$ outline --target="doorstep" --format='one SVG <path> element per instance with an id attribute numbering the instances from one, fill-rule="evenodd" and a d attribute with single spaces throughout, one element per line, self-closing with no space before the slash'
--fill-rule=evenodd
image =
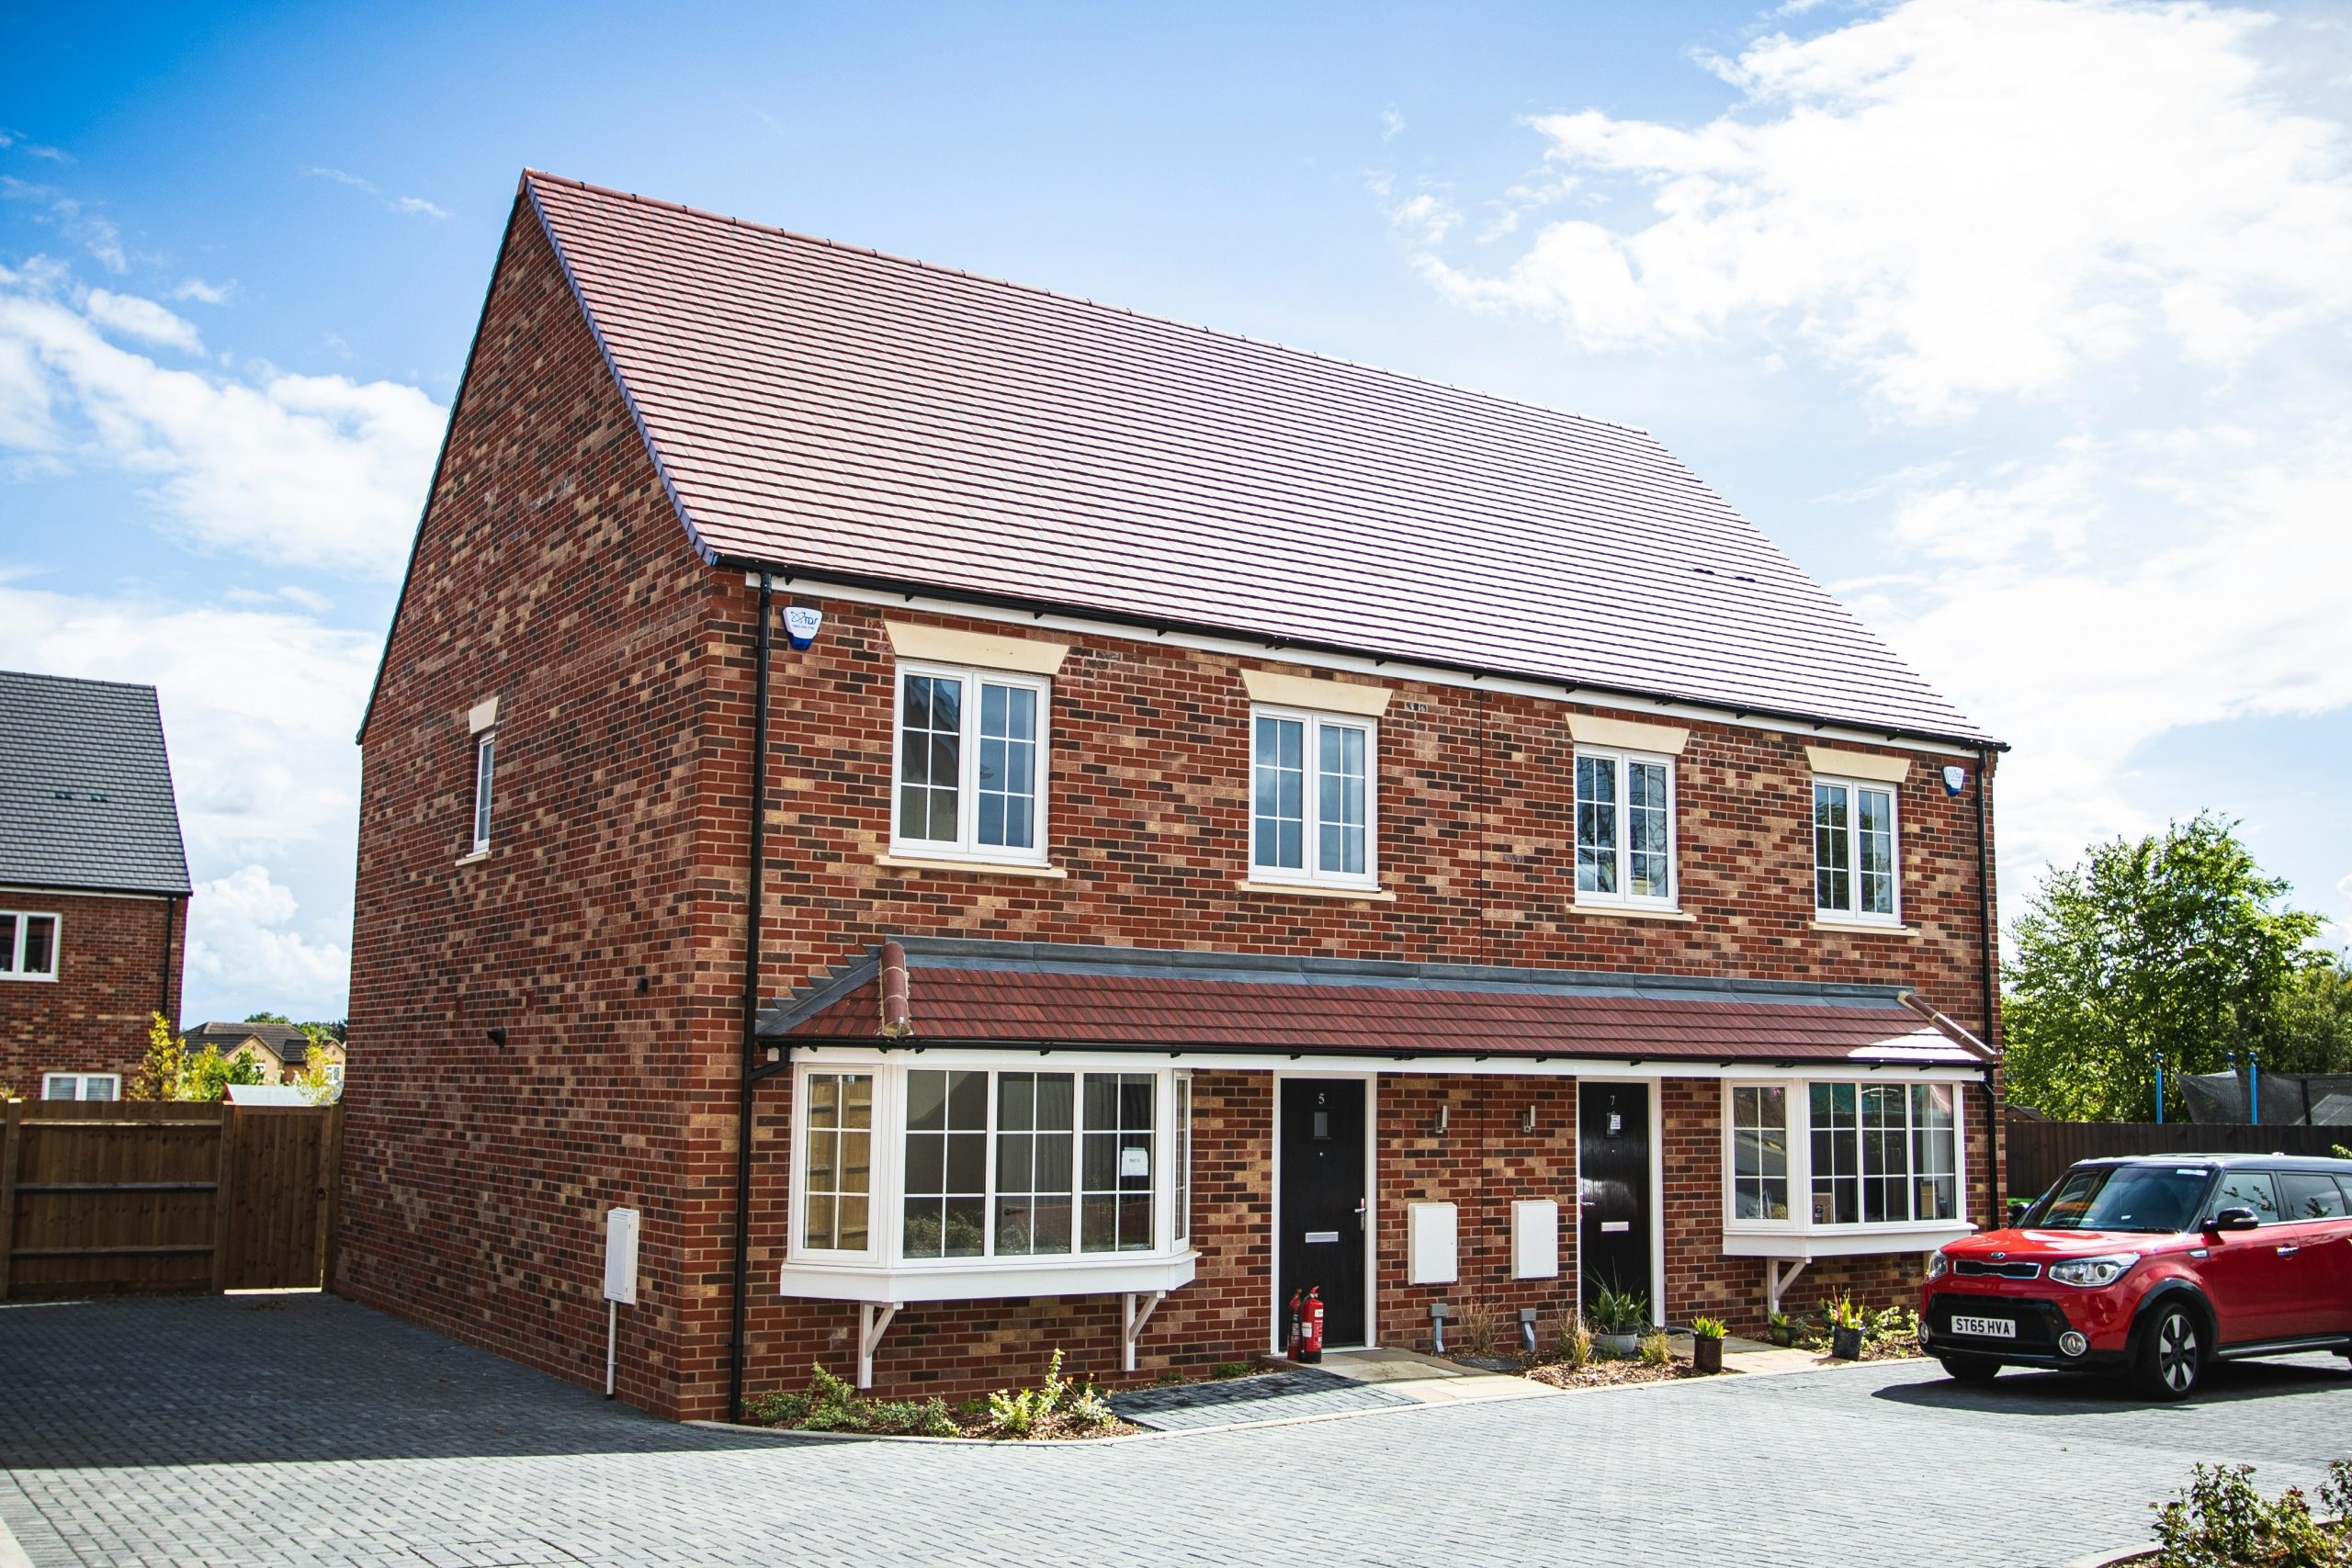
<path id="1" fill-rule="evenodd" d="M 1843 1361 L 1818 1351 L 1792 1348 L 1784 1348 L 1729 1336 L 1724 1339 L 1724 1364 L 1725 1371 L 1768 1375 L 1826 1371 L 1869 1363 Z M 1678 1337 L 1677 1349 L 1683 1349 L 1686 1337 Z"/>
<path id="2" fill-rule="evenodd" d="M 1550 1395 L 1558 1392 L 1518 1374 L 1488 1371 L 1404 1349 L 1379 1348 L 1327 1352 L 1319 1365 L 1323 1371 L 1357 1382 L 1374 1384 L 1424 1404 L 1473 1403 Z"/>

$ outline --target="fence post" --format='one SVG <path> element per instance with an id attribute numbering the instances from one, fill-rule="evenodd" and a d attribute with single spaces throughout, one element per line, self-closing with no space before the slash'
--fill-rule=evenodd
<path id="1" fill-rule="evenodd" d="M 21 1150 L 21 1122 L 24 1101 L 11 1099 L 5 1104 L 5 1130 L 0 1130 L 0 1303 L 8 1299 L 12 1277 L 13 1234 Z"/>
<path id="2" fill-rule="evenodd" d="M 322 1145 L 321 1174 L 324 1196 L 322 1221 L 322 1232 L 320 1288 L 331 1293 L 339 1239 L 340 1161 L 343 1112 L 339 1100 L 327 1108 L 328 1119 Z"/>
<path id="3" fill-rule="evenodd" d="M 220 1140 L 216 1195 L 217 1203 L 213 1241 L 213 1264 L 211 1288 L 214 1293 L 223 1292 L 230 1287 L 230 1247 L 236 1135 L 236 1106 L 225 1099 L 220 1104 Z"/>

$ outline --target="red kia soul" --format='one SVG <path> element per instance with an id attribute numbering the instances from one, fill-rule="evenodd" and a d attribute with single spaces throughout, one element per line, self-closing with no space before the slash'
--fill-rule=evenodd
<path id="1" fill-rule="evenodd" d="M 2352 1160 L 2272 1156 L 2186 1156 L 2093 1160 L 2076 1164 L 2011 1227 L 1953 1242 L 1935 1254 L 1922 1292 L 1920 1343 L 1956 1380 L 1989 1382 L 2006 1364 L 2126 1374 L 2150 1397 L 2177 1400 L 2194 1391 L 2212 1360 L 2326 1349 L 2352 1357 Z"/>

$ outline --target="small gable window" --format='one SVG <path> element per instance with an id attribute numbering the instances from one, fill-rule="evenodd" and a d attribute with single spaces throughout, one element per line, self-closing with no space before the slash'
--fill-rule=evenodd
<path id="1" fill-rule="evenodd" d="M 480 734 L 475 740 L 474 785 L 471 852 L 476 854 L 487 853 L 491 844 L 497 731 L 492 729 Z"/>
<path id="2" fill-rule="evenodd" d="M 54 914 L 0 910 L 0 979 L 47 981 L 58 978 L 59 917 Z"/>

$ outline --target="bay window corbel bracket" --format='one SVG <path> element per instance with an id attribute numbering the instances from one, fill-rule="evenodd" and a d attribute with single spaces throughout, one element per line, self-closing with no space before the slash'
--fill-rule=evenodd
<path id="1" fill-rule="evenodd" d="M 1137 1342 L 1141 1333 L 1159 1304 L 1165 1299 L 1167 1292 L 1163 1290 L 1124 1292 L 1123 1371 L 1132 1373 L 1137 1370 Z"/>
<path id="2" fill-rule="evenodd" d="M 859 1350 L 855 1385 L 861 1390 L 872 1387 L 875 1353 L 880 1341 L 902 1303 L 861 1303 L 860 1310 Z"/>
<path id="3" fill-rule="evenodd" d="M 1765 1261 L 1767 1275 L 1768 1313 L 1780 1313 L 1785 1292 L 1807 1266 L 1808 1259 L 1799 1258 L 1787 1260 L 1767 1258 Z"/>

